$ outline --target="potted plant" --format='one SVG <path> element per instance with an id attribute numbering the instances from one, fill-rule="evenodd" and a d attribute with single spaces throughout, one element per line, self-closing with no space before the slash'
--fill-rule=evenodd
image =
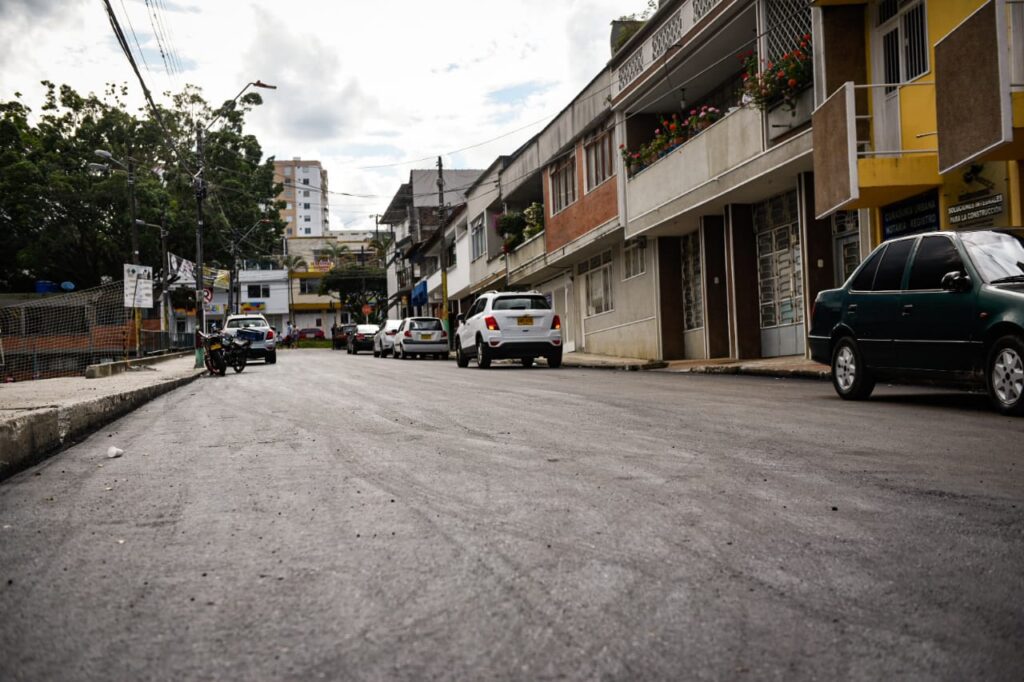
<path id="1" fill-rule="evenodd" d="M 780 104 L 790 111 L 795 110 L 798 96 L 813 83 L 813 63 L 810 33 L 798 37 L 796 49 L 783 53 L 776 61 L 769 60 L 762 63 L 752 49 L 737 56 L 744 63 L 743 80 L 743 100 L 763 110 L 769 110 Z"/>

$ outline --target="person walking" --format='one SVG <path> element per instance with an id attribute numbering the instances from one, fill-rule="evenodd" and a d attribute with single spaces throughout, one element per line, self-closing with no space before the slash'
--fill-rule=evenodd
<path id="1" fill-rule="evenodd" d="M 295 340 L 294 335 L 295 331 L 291 320 L 287 321 L 284 343 L 285 347 L 292 348 Z"/>

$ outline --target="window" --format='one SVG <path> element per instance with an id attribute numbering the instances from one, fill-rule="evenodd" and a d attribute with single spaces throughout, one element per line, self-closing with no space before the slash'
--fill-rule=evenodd
<path id="1" fill-rule="evenodd" d="M 629 279 L 641 275 L 645 273 L 646 259 L 646 245 L 645 241 L 635 240 L 624 246 L 623 253 L 623 279 Z"/>
<path id="2" fill-rule="evenodd" d="M 578 266 L 578 273 L 584 277 L 583 286 L 585 291 L 587 315 L 592 316 L 613 310 L 611 267 L 611 249 L 591 258 Z"/>
<path id="3" fill-rule="evenodd" d="M 588 193 L 609 178 L 614 175 L 614 156 L 612 147 L 613 137 L 610 131 L 606 131 L 593 141 L 585 146 L 587 189 Z"/>
<path id="4" fill-rule="evenodd" d="M 283 175 L 286 177 L 291 177 L 292 175 L 292 167 L 287 166 L 283 168 Z"/>
<path id="5" fill-rule="evenodd" d="M 472 257 L 474 260 L 486 253 L 486 245 L 483 215 L 473 221 L 471 229 L 472 249 Z"/>
<path id="6" fill-rule="evenodd" d="M 288 215 L 286 216 L 285 217 L 285 222 L 291 222 L 294 216 Z"/>
<path id="7" fill-rule="evenodd" d="M 878 265 L 881 259 L 884 248 L 879 248 L 874 253 L 860 270 L 851 284 L 851 290 L 860 291 L 870 291 Z"/>
<path id="8" fill-rule="evenodd" d="M 909 254 L 914 242 L 913 238 L 895 242 L 889 244 L 882 258 L 877 271 L 872 289 L 876 291 L 895 291 L 901 288 L 903 275 Z"/>
<path id="9" fill-rule="evenodd" d="M 267 327 L 268 325 L 267 321 L 261 317 L 245 317 L 243 318 L 235 318 L 228 321 L 225 326 L 232 329 L 239 328 L 262 327 Z"/>
<path id="10" fill-rule="evenodd" d="M 309 197 L 310 195 L 310 191 L 308 190 L 303 190 L 303 197 Z"/>
<path id="11" fill-rule="evenodd" d="M 311 228 L 304 228 L 304 234 L 307 235 L 311 235 L 312 231 Z"/>
<path id="12" fill-rule="evenodd" d="M 964 272 L 963 263 L 952 241 L 945 237 L 923 237 L 913 260 L 908 290 L 922 290 L 941 289 L 942 276 L 950 272 Z"/>
<path id="13" fill-rule="evenodd" d="M 887 83 L 896 84 L 910 81 L 928 72 L 929 68 L 928 57 L 929 48 L 924 3 L 919 0 L 884 0 L 878 4 L 877 26 L 881 36 L 882 61 L 884 77 Z M 886 88 L 887 94 L 896 88 Z"/>
<path id="14" fill-rule="evenodd" d="M 319 278 L 304 278 L 299 280 L 300 286 L 299 285 L 300 294 L 318 294 L 320 289 L 321 279 Z"/>
<path id="15" fill-rule="evenodd" d="M 554 167 L 551 173 L 551 190 L 552 216 L 576 201 L 576 164 L 575 153 L 571 153 L 568 157 Z"/>
<path id="16" fill-rule="evenodd" d="M 303 221 L 306 222 L 311 222 L 311 216 L 309 215 L 304 215 L 303 217 Z"/>
<path id="17" fill-rule="evenodd" d="M 303 178 L 302 180 L 302 184 L 305 185 L 309 185 L 310 183 L 309 179 L 307 178 Z"/>
<path id="18" fill-rule="evenodd" d="M 549 310 L 550 306 L 545 297 L 533 295 L 534 296 L 506 296 L 495 298 L 492 306 L 492 310 Z"/>
<path id="19" fill-rule="evenodd" d="M 431 318 L 415 318 L 410 320 L 409 321 L 409 329 L 412 330 L 431 331 L 443 329 L 441 321 L 439 319 Z"/>
<path id="20" fill-rule="evenodd" d="M 308 174 L 310 171 L 310 167 L 308 166 L 302 166 L 300 171 L 304 174 Z"/>
<path id="21" fill-rule="evenodd" d="M 303 203 L 302 208 L 305 210 L 310 210 L 311 206 L 312 205 L 308 202 L 304 202 L 306 203 Z"/>
<path id="22" fill-rule="evenodd" d="M 290 202 L 286 202 L 286 210 L 291 210 L 292 208 L 292 203 Z"/>
<path id="23" fill-rule="evenodd" d="M 681 257 L 684 331 L 691 331 L 703 328 L 703 298 L 701 248 L 701 237 L 699 232 L 695 231 L 681 237 Z"/>
<path id="24" fill-rule="evenodd" d="M 447 266 L 449 269 L 457 265 L 457 254 L 456 245 L 454 241 L 447 246 Z"/>
<path id="25" fill-rule="evenodd" d="M 270 295 L 270 285 L 258 285 L 247 285 L 247 296 L 249 299 L 268 298 Z"/>

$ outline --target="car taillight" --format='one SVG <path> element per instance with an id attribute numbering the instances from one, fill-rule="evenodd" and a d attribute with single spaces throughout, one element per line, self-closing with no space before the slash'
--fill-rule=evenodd
<path id="1" fill-rule="evenodd" d="M 271 340 L 275 338 L 275 335 L 273 330 L 269 330 L 266 334 L 266 340 Z"/>
<path id="2" fill-rule="evenodd" d="M 357 339 L 355 340 L 364 340 L 365 338 L 363 334 L 357 334 L 355 338 Z"/>
<path id="3" fill-rule="evenodd" d="M 389 331 L 386 331 L 385 334 L 389 336 L 393 336 L 396 335 L 397 331 L 398 330 L 393 330 Z"/>
<path id="4" fill-rule="evenodd" d="M 551 327 L 552 330 L 560 330 L 561 326 L 560 318 L 557 314 L 553 316 Z"/>
<path id="5" fill-rule="evenodd" d="M 440 337 L 443 338 L 447 338 L 447 332 L 443 330 L 442 329 Z"/>
<path id="6" fill-rule="evenodd" d="M 411 338 L 412 336 L 411 331 L 408 331 L 408 330 L 404 332 L 404 336 L 407 338 Z"/>
<path id="7" fill-rule="evenodd" d="M 495 331 L 500 330 L 497 320 L 492 316 L 487 316 L 484 321 L 486 327 L 488 330 Z"/>

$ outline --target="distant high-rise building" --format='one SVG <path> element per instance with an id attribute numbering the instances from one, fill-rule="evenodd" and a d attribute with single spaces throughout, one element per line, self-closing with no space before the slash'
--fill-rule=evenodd
<path id="1" fill-rule="evenodd" d="M 283 192 L 276 198 L 286 203 L 285 208 L 281 210 L 281 217 L 286 223 L 286 237 L 323 237 L 329 228 L 329 211 L 327 173 L 322 167 L 320 162 L 315 160 L 304 160 L 296 157 L 291 160 L 274 160 L 274 182 L 283 184 Z"/>

